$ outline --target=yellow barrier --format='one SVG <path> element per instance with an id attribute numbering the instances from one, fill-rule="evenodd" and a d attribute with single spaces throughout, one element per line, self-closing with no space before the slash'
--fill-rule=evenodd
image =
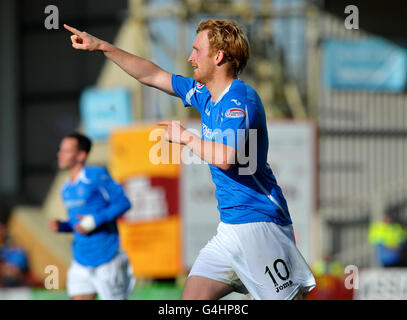
<path id="1" fill-rule="evenodd" d="M 177 182 L 180 172 L 180 161 L 181 147 L 176 144 L 169 144 L 164 138 L 164 129 L 153 125 L 142 125 L 131 128 L 120 129 L 113 132 L 110 139 L 111 152 L 109 166 L 113 178 L 124 185 L 128 182 L 135 180 L 138 176 L 144 179 L 153 179 L 166 194 L 165 201 L 167 210 L 162 217 L 154 219 L 150 218 L 134 221 L 128 220 L 125 215 L 118 223 L 122 246 L 128 255 L 136 277 L 159 278 L 175 277 L 182 271 L 181 242 L 181 225 L 179 207 L 179 199 L 180 195 Z M 140 199 L 134 199 L 128 194 L 133 206 L 132 210 L 141 209 Z M 159 178 L 169 179 L 176 182 L 166 186 Z M 141 194 L 146 194 L 153 191 L 146 188 L 142 190 Z"/>

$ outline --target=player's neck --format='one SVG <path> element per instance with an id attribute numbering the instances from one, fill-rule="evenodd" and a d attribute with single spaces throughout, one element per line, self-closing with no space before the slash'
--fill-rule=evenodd
<path id="1" fill-rule="evenodd" d="M 83 164 L 77 164 L 69 170 L 69 174 L 71 181 L 71 182 L 75 182 L 77 179 L 80 173 L 84 166 Z"/>
<path id="2" fill-rule="evenodd" d="M 212 80 L 205 84 L 207 88 L 211 95 L 211 98 L 212 102 L 217 102 L 217 101 L 226 88 L 231 85 L 231 83 L 237 78 L 235 77 L 230 76 L 224 75 L 226 76 L 221 76 L 215 75 Z"/>

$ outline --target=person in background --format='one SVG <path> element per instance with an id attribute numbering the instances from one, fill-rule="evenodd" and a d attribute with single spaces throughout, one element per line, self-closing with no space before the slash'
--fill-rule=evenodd
<path id="1" fill-rule="evenodd" d="M 66 136 L 62 139 L 58 153 L 58 167 L 62 170 L 68 170 L 70 176 L 62 189 L 62 198 L 67 209 L 68 221 L 51 220 L 49 224 L 50 229 L 55 232 L 74 232 L 74 237 L 72 247 L 73 259 L 67 275 L 67 290 L 70 297 L 75 300 L 85 300 L 94 299 L 97 295 L 99 299 L 118 300 L 126 299 L 131 291 L 135 282 L 127 256 L 121 248 L 116 220 L 132 207 L 121 186 L 112 179 L 106 168 L 85 165 L 92 143 L 90 139 L 84 135 L 75 132 Z"/>
<path id="2" fill-rule="evenodd" d="M 407 267 L 407 257 L 406 253 L 407 245 L 407 233 L 403 226 L 388 215 L 385 215 L 382 221 L 372 223 L 369 228 L 368 239 L 369 243 L 374 246 L 376 253 L 376 260 L 384 267 Z"/>
<path id="3" fill-rule="evenodd" d="M 9 287 L 28 286 L 32 285 L 29 273 L 29 266 L 27 253 L 22 247 L 14 243 L 7 231 L 6 226 L 0 223 L 0 287 Z"/>

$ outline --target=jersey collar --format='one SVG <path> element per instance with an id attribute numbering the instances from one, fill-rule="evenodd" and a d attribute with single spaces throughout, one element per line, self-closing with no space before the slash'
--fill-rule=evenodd
<path id="1" fill-rule="evenodd" d="M 86 167 L 84 166 L 81 170 L 78 175 L 74 181 L 71 181 L 69 177 L 68 179 L 68 183 L 72 185 L 74 185 L 80 182 L 82 182 L 89 185 L 90 181 L 86 176 Z"/>
<path id="2" fill-rule="evenodd" d="M 230 89 L 231 86 L 233 82 L 232 80 L 232 83 L 227 87 L 225 89 L 218 98 L 217 101 L 213 103 L 212 101 L 213 106 L 215 106 L 223 97 Z"/>

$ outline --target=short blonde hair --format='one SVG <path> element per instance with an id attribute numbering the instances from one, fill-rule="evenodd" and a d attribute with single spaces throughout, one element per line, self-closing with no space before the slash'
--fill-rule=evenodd
<path id="1" fill-rule="evenodd" d="M 228 20 L 216 20 L 211 19 L 200 22 L 196 32 L 198 33 L 205 30 L 208 30 L 208 38 L 210 47 L 213 51 L 222 50 L 227 61 L 231 62 L 232 70 L 233 74 L 236 76 L 241 73 L 246 65 L 250 55 L 249 43 L 242 29 L 238 26 L 236 22 Z"/>

